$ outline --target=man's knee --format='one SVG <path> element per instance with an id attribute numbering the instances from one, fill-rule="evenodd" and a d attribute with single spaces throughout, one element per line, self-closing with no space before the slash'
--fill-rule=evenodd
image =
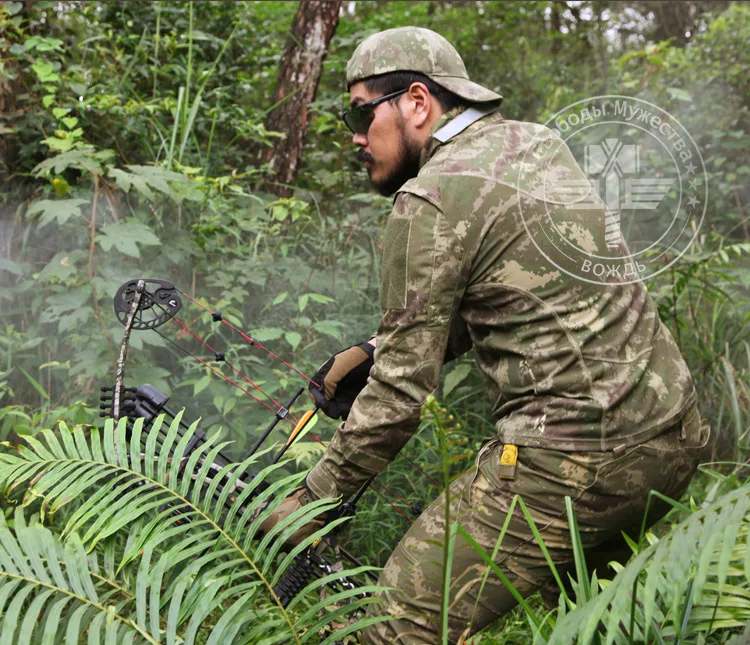
<path id="1" fill-rule="evenodd" d="M 373 603 L 368 606 L 367 618 L 378 616 L 387 617 L 387 620 L 369 626 L 362 631 L 360 638 L 365 645 L 382 645 L 397 643 L 405 645 L 429 643 L 433 640 L 432 632 L 437 633 L 437 625 L 432 625 L 434 609 L 433 605 L 439 597 L 424 568 L 417 565 L 407 552 L 408 544 L 414 540 L 406 535 L 395 548 L 381 574 L 377 584 L 387 589 L 375 595 Z"/>
<path id="2" fill-rule="evenodd" d="M 368 645 L 382 645 L 393 643 L 412 645 L 440 642 L 440 633 L 443 587 L 443 542 L 445 538 L 444 497 L 441 496 L 423 513 L 397 546 L 381 574 L 379 584 L 390 589 L 377 595 L 378 604 L 370 605 L 367 616 L 387 616 L 390 620 L 367 627 L 360 638 Z M 458 537 L 454 548 L 451 572 L 448 625 L 450 643 L 456 643 L 469 626 L 475 631 L 515 605 L 512 595 L 503 588 L 497 588 L 497 580 L 488 580 L 481 602 L 477 597 L 487 565 L 470 544 Z M 497 535 L 485 536 L 488 511 L 478 495 L 476 509 L 471 504 L 470 488 L 481 479 L 469 474 L 454 483 L 451 516 L 491 551 Z M 502 524 L 503 517 L 496 517 L 497 523 Z M 508 577 L 515 579 L 514 575 L 508 570 Z"/>

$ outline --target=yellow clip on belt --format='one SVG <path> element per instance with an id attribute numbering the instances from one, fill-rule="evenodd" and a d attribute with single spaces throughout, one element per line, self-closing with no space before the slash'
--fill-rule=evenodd
<path id="1" fill-rule="evenodd" d="M 504 444 L 502 453 L 500 458 L 499 477 L 502 479 L 515 479 L 518 453 L 518 449 L 516 445 L 510 444 Z"/>

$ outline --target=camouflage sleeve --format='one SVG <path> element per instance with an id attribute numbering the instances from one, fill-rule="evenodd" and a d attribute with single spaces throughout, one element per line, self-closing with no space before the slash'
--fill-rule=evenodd
<path id="1" fill-rule="evenodd" d="M 397 454 L 419 426 L 421 404 L 435 390 L 446 354 L 451 328 L 468 279 L 463 247 L 438 208 L 426 200 L 409 193 L 401 193 L 397 198 L 385 230 L 383 268 L 380 297 L 383 316 L 378 328 L 375 361 L 366 386 L 356 399 L 347 421 L 340 426 L 322 458 L 309 474 L 307 484 L 320 497 L 352 494 L 372 475 L 382 470 Z M 463 351 L 468 349 L 464 338 Z"/>

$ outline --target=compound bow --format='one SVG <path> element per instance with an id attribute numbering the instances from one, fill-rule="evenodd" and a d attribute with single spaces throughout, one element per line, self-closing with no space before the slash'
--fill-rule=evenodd
<path id="1" fill-rule="evenodd" d="M 240 335 L 244 341 L 273 357 L 314 386 L 318 384 L 226 319 L 219 311 L 212 311 L 168 281 L 156 279 L 134 279 L 126 282 L 117 290 L 114 300 L 115 315 L 125 328 L 118 361 L 114 387 L 102 387 L 100 416 L 110 416 L 116 421 L 125 416 L 130 424 L 140 417 L 149 425 L 161 413 L 174 420 L 177 415 L 167 407 L 168 396 L 149 384 L 126 388 L 123 383 L 128 344 L 132 330 L 151 330 L 271 411 L 275 416 L 244 457 L 243 461 L 257 452 L 280 422 L 289 421 L 294 427 L 286 441 L 273 458 L 273 463 L 277 463 L 293 443 L 308 433 L 314 441 L 326 445 L 309 430 L 314 425 L 317 408 L 313 408 L 296 420 L 289 410 L 305 389 L 300 386 L 289 400 L 283 405 L 264 392 L 260 386 L 234 366 L 228 363 L 224 352 L 217 351 L 175 315 L 182 309 L 183 298 L 209 313 L 214 322 L 219 322 Z M 350 553 L 336 542 L 336 534 L 339 526 L 298 556 L 273 591 L 284 608 L 305 588 L 313 576 L 324 577 L 344 570 L 343 559 L 358 567 L 364 566 Z M 171 319 L 213 353 L 215 362 L 222 362 L 252 387 L 251 391 L 157 330 Z M 346 502 L 340 505 L 329 520 L 353 516 L 358 501 L 373 483 L 406 504 L 404 500 L 373 478 L 367 482 Z M 349 576 L 330 579 L 327 585 L 336 591 L 359 587 L 358 583 Z M 196 431 L 184 454 L 184 460 L 206 440 L 204 432 Z M 220 451 L 210 471 L 215 475 L 232 460 Z M 247 472 L 235 479 L 234 487 L 243 488 L 252 482 L 256 473 Z M 412 521 L 402 510 L 384 497 L 382 491 L 372 489 L 407 520 Z M 180 418 L 180 426 L 183 432 L 190 426 Z M 216 496 L 222 495 L 222 485 L 214 488 Z M 258 493 L 266 487 L 262 481 L 255 489 Z M 412 462 L 413 466 L 434 482 L 425 472 Z M 161 430 L 160 440 L 166 439 L 166 430 Z M 364 571 L 368 576 L 377 580 L 372 571 Z M 329 551 L 334 557 L 333 561 L 328 555 Z"/>

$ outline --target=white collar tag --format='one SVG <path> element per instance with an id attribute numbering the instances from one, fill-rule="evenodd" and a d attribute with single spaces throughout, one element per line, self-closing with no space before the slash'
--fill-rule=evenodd
<path id="1" fill-rule="evenodd" d="M 480 107 L 473 106 L 467 109 L 449 122 L 431 136 L 442 143 L 445 143 L 464 130 L 473 123 L 489 113 L 498 109 L 498 102 L 491 102 L 487 104 L 480 104 Z"/>

